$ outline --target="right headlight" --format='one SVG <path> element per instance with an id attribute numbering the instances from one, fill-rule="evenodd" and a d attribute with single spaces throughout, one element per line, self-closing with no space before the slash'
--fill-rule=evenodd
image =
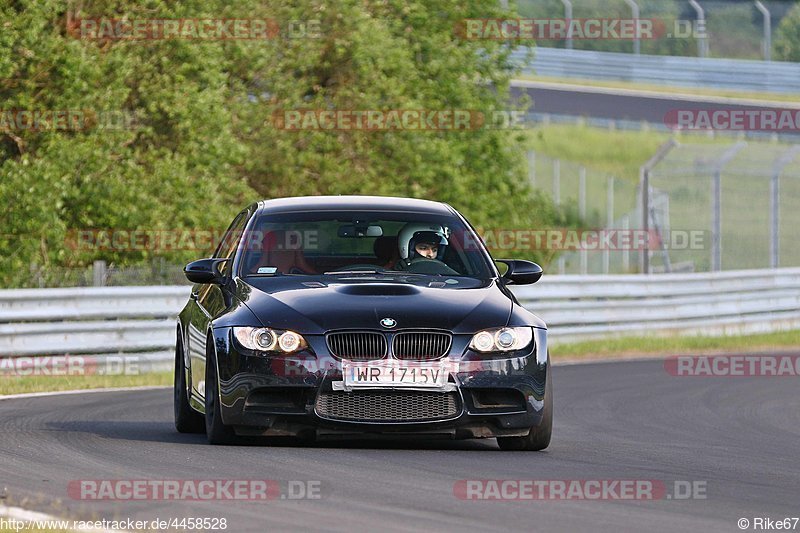
<path id="1" fill-rule="evenodd" d="M 469 348 L 480 353 L 505 352 L 520 350 L 529 346 L 533 338 L 533 332 L 531 327 L 523 326 L 525 327 L 508 327 L 494 328 L 480 331 L 473 336 L 469 344 Z"/>
<path id="2" fill-rule="evenodd" d="M 234 327 L 233 330 L 237 342 L 245 348 L 250 350 L 264 352 L 270 352 L 282 354 L 293 353 L 309 347 L 302 335 L 290 330 L 274 330 L 270 328 Z"/>

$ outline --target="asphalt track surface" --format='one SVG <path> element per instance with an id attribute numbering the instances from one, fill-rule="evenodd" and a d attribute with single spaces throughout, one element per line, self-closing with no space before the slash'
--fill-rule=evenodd
<path id="1" fill-rule="evenodd" d="M 554 367 L 555 403 L 553 443 L 546 452 L 500 452 L 493 439 L 461 441 L 415 439 L 326 441 L 309 447 L 275 440 L 269 445 L 215 447 L 207 445 L 203 435 L 180 435 L 173 430 L 171 390 L 112 392 L 0 400 L 0 484 L 8 503 L 73 518 L 162 519 L 177 517 L 226 517 L 229 531 L 281 531 L 293 529 L 340 531 L 389 530 L 483 531 L 495 530 L 595 532 L 608 531 L 739 531 L 737 519 L 763 517 L 775 519 L 800 516 L 800 396 L 797 377 L 721 378 L 669 376 L 659 360 Z M 227 501 L 85 501 L 68 497 L 68 482 L 81 479 L 213 479 L 313 480 L 321 483 L 321 498 L 315 500 Z M 675 480 L 705 483 L 706 499 L 637 501 L 472 501 L 454 497 L 454 482 L 467 479 L 583 480 L 588 479 L 662 480 L 672 494 Z"/>
<path id="2" fill-rule="evenodd" d="M 556 84 L 516 81 L 510 92 L 515 97 L 525 92 L 533 103 L 529 111 L 536 113 L 590 117 L 618 120 L 644 121 L 656 124 L 674 123 L 677 110 L 693 110 L 714 111 L 719 110 L 742 111 L 786 109 L 797 109 L 793 103 L 738 103 L 734 100 L 715 102 L 714 98 L 663 93 L 649 93 L 645 91 L 630 91 L 581 86 L 560 87 Z M 685 93 L 691 93 L 691 89 L 687 89 Z M 670 115 L 672 123 L 666 118 Z"/>

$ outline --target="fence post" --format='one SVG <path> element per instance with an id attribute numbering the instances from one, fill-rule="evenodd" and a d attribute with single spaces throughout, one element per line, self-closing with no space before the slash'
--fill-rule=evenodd
<path id="1" fill-rule="evenodd" d="M 650 240 L 649 233 L 649 218 L 650 202 L 649 193 L 650 189 L 649 182 L 649 176 L 650 170 L 644 166 L 640 168 L 640 189 L 642 197 L 642 227 L 645 237 L 645 243 L 640 253 L 640 272 L 646 274 L 650 274 L 650 257 L 649 244 Z"/>
<path id="2" fill-rule="evenodd" d="M 724 168 L 735 156 L 735 155 L 747 145 L 745 141 L 740 141 L 726 151 L 720 158 L 715 166 L 712 181 L 712 253 L 711 270 L 715 272 L 720 271 L 722 266 L 721 263 L 722 244 L 721 239 L 722 223 L 721 216 L 721 175 Z"/>
<path id="3" fill-rule="evenodd" d="M 772 27 L 771 14 L 767 7 L 759 0 L 755 0 L 755 7 L 759 10 L 763 17 L 763 32 L 764 34 L 762 44 L 763 55 L 765 61 L 771 61 L 771 55 L 772 39 L 771 35 Z"/>
<path id="4" fill-rule="evenodd" d="M 573 17 L 573 8 L 571 0 L 561 0 L 564 7 L 565 14 L 565 18 L 567 21 L 568 27 L 568 31 L 565 46 L 566 49 L 573 49 L 572 31 L 572 27 L 570 22 Z"/>
<path id="5" fill-rule="evenodd" d="M 581 220 L 581 223 L 585 224 L 586 220 L 586 167 L 580 167 L 579 176 L 579 216 Z M 580 259 L 580 273 L 584 275 L 588 273 L 588 252 L 585 245 L 582 245 L 579 253 Z"/>
<path id="6" fill-rule="evenodd" d="M 784 168 L 798 155 L 800 155 L 800 145 L 795 145 L 782 155 L 773 168 L 770 185 L 770 210 L 771 218 L 770 253 L 770 264 L 771 268 L 778 268 L 780 259 L 780 177 Z"/>
<path id="7" fill-rule="evenodd" d="M 650 200 L 650 173 L 655 166 L 666 157 L 671 150 L 680 144 L 674 139 L 672 139 L 661 146 L 652 158 L 640 168 L 640 186 L 642 197 L 642 225 L 644 233 L 646 237 L 646 242 L 640 257 L 640 271 L 645 274 L 650 274 L 650 233 L 649 235 L 651 201 Z"/>
<path id="8" fill-rule="evenodd" d="M 705 12 L 701 5 L 695 0 L 689 0 L 691 7 L 695 10 L 697 15 L 698 41 L 698 56 L 704 58 L 708 56 L 709 50 L 706 32 L 705 16 Z"/>
<path id="9" fill-rule="evenodd" d="M 622 252 L 622 267 L 623 273 L 628 273 L 630 269 L 631 244 L 629 244 Z M 621 220 L 621 228 L 627 242 L 632 243 L 633 241 L 629 234 L 630 227 L 629 214 L 624 214 Z"/>
<path id="10" fill-rule="evenodd" d="M 711 269 L 714 273 L 721 270 L 721 176 L 721 169 L 717 169 L 714 173 L 712 179 L 711 197 L 712 207 L 712 246 Z"/>
<path id="11" fill-rule="evenodd" d="M 607 179 L 607 204 L 606 209 L 607 213 L 606 226 L 606 231 L 611 230 L 614 223 L 614 185 L 615 181 L 613 176 Z M 608 274 L 610 270 L 610 254 L 611 250 L 607 247 L 603 251 L 603 274 Z"/>
<path id="12" fill-rule="evenodd" d="M 556 159 L 553 163 L 553 201 L 556 206 L 560 206 L 561 202 L 560 195 L 560 160 Z M 565 259 L 562 252 L 557 262 L 559 275 L 565 274 L 566 267 L 565 263 Z"/>
<path id="13" fill-rule="evenodd" d="M 636 27 L 636 35 L 635 33 L 633 52 L 636 55 L 640 55 L 641 51 L 641 39 L 639 23 L 640 14 L 640 10 L 638 4 L 633 0 L 625 0 L 625 1 L 631 9 L 632 13 L 632 17 L 635 21 Z"/>
<path id="14" fill-rule="evenodd" d="M 536 166 L 535 168 L 536 153 L 530 149 L 527 153 L 528 168 L 528 172 L 529 182 L 534 189 L 536 186 Z"/>
<path id="15" fill-rule="evenodd" d="M 771 268 L 777 268 L 779 264 L 779 218 L 780 176 L 780 172 L 773 172 L 770 183 L 770 211 L 771 215 L 770 250 L 770 264 Z"/>
<path id="16" fill-rule="evenodd" d="M 556 159 L 553 163 L 553 201 L 556 206 L 560 206 L 560 160 Z"/>
<path id="17" fill-rule="evenodd" d="M 93 286 L 97 287 L 101 286 L 105 286 L 107 266 L 105 261 L 101 260 L 93 261 Z"/>
<path id="18" fill-rule="evenodd" d="M 31 285 L 40 288 L 44 288 L 44 281 L 41 274 L 41 271 L 36 263 L 33 262 L 29 264 L 30 281 Z"/>

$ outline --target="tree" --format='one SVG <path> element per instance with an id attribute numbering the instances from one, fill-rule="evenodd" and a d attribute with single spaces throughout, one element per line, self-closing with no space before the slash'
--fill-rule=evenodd
<path id="1" fill-rule="evenodd" d="M 5 236 L 0 243 L 2 278 L 6 284 L 24 283 L 31 263 L 46 267 L 83 265 L 100 258 L 126 265 L 147 260 L 153 255 L 149 250 L 74 249 L 69 246 L 71 231 L 89 228 L 147 229 L 220 226 L 230 216 L 231 208 L 252 200 L 254 193 L 236 172 L 247 151 L 232 131 L 229 81 L 221 44 L 184 41 L 103 41 L 80 39 L 68 32 L 70 23 L 78 17 L 99 16 L 153 16 L 153 10 L 124 5 L 114 6 L 86 3 L 82 12 L 59 0 L 32 0 L 5 4 L 0 10 L 5 24 L 0 51 L 0 91 L 6 124 L 0 155 L 0 192 L 5 208 L 0 214 Z M 27 111 L 46 115 L 65 111 L 79 115 L 79 119 L 65 128 L 29 128 L 21 119 Z M 182 11 L 161 6 L 161 17 L 178 17 L 202 10 L 199 3 Z M 110 115 L 133 118 L 131 124 L 107 123 Z"/>
<path id="2" fill-rule="evenodd" d="M 21 0 L 0 6 L 4 27 L 0 37 L 0 89 L 5 121 L 0 120 L 0 195 L 6 207 L 0 215 L 0 278 L 7 286 L 24 284 L 31 263 L 52 267 L 85 265 L 98 258 L 122 264 L 138 264 L 159 256 L 175 262 L 189 260 L 199 252 L 70 248 L 71 232 L 88 228 L 141 229 L 224 228 L 238 209 L 257 198 L 309 194 L 391 194 L 449 201 L 482 227 L 538 227 L 555 222 L 554 206 L 530 191 L 525 180 L 522 132 L 484 127 L 468 131 L 285 131 L 272 118 L 288 110 L 470 110 L 490 115 L 524 108 L 510 100 L 508 86 L 514 71 L 509 43 L 463 39 L 455 29 L 466 18 L 512 17 L 493 3 L 448 0 L 412 1 L 302 0 L 298 2 L 199 0 L 183 2 L 116 0 Z M 104 18 L 121 19 L 270 19 L 281 31 L 267 40 L 121 39 L 88 39 L 76 32 L 82 19 Z M 81 111 L 81 127 L 34 129 L 15 122 L 21 111 Z M 109 127 L 107 115 L 123 115 L 123 128 Z"/>
<path id="3" fill-rule="evenodd" d="M 788 61 L 800 62 L 800 2 L 798 2 L 783 19 L 777 28 L 774 46 L 776 58 L 781 60 Z"/>
<path id="4" fill-rule="evenodd" d="M 269 119 L 288 110 L 448 110 L 473 110 L 487 114 L 520 109 L 508 99 L 508 84 L 513 72 L 509 46 L 501 42 L 463 40 L 454 30 L 463 19 L 509 16 L 489 3 L 440 0 L 413 2 L 337 2 L 326 5 L 308 1 L 290 8 L 278 1 L 272 9 L 281 23 L 318 17 L 323 34 L 317 39 L 283 38 L 270 42 L 256 69 L 249 68 L 248 74 L 263 96 L 241 120 L 256 149 L 247 166 L 250 184 L 264 196 L 333 193 L 395 194 L 438 199 L 457 205 L 479 223 L 510 224 L 533 224 L 536 220 L 524 183 L 521 132 L 484 128 L 472 131 L 283 131 Z"/>

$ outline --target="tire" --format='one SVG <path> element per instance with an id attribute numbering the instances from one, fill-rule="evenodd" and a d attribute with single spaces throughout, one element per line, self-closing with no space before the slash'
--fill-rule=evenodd
<path id="1" fill-rule="evenodd" d="M 175 426 L 178 432 L 183 433 L 205 433 L 205 421 L 203 415 L 194 410 L 189 404 L 188 387 L 186 379 L 186 372 L 182 342 L 179 334 L 176 342 L 174 380 L 174 416 Z"/>
<path id="2" fill-rule="evenodd" d="M 209 338 L 207 345 L 205 392 L 205 426 L 208 442 L 213 445 L 234 444 L 237 440 L 233 428 L 224 424 L 221 417 L 220 399 L 218 387 L 218 382 L 216 353 L 214 348 L 213 339 Z"/>
<path id="3" fill-rule="evenodd" d="M 528 436 L 516 437 L 497 437 L 498 444 L 501 450 L 512 451 L 540 451 L 546 449 L 550 444 L 552 432 L 553 400 L 551 372 L 549 358 L 548 357 L 548 367 L 546 376 L 546 380 L 544 404 L 543 416 L 540 424 L 531 428 Z"/>

